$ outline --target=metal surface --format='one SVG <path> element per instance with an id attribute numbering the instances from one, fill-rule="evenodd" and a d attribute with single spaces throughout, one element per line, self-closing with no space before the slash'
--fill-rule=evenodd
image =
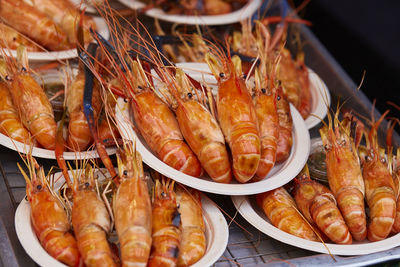
<path id="1" fill-rule="evenodd" d="M 229 197 L 208 194 L 208 196 L 228 214 L 226 218 L 230 224 L 229 228 L 230 234 L 228 246 L 222 257 L 216 262 L 214 266 L 258 266 L 262 265 L 269 266 L 324 266 L 328 265 L 363 266 L 400 258 L 400 248 L 395 248 L 384 252 L 355 257 L 335 257 L 335 263 L 329 255 L 315 253 L 284 244 L 261 233 L 237 214 Z M 0 147 L 0 171 L 1 175 L 0 184 L 0 264 L 4 266 L 32 266 L 36 265 L 24 251 L 17 238 L 14 227 L 14 219 L 15 209 L 25 194 L 25 183 L 17 168 L 16 162 L 20 161 L 17 153 L 6 148 Z M 324 80 L 333 96 L 333 103 L 339 99 L 347 99 L 346 106 L 350 107 L 362 114 L 369 114 L 372 107 L 371 103 L 362 92 L 356 90 L 356 85 L 309 30 L 303 26 L 300 28 L 302 37 L 307 44 L 304 48 L 306 56 L 306 64 L 315 71 Z M 56 161 L 38 159 L 39 163 L 47 166 L 56 165 Z M 311 130 L 311 137 L 318 136 L 318 126 Z M 395 144 L 400 145 L 399 136 L 395 134 Z"/>

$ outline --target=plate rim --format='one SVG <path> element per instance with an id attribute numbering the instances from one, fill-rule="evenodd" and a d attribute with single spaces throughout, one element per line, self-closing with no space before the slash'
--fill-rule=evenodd
<path id="1" fill-rule="evenodd" d="M 253 226 L 263 233 L 281 242 L 300 248 L 312 251 L 326 254 L 329 253 L 328 251 L 322 243 L 303 239 L 285 232 L 277 228 L 260 216 L 256 211 L 251 203 L 249 196 L 230 196 L 235 207 L 244 219 L 250 223 Z M 377 252 L 381 252 L 397 246 L 400 242 L 400 233 L 380 241 L 372 242 L 361 244 L 342 245 L 329 243 L 325 243 L 331 254 L 335 255 L 350 256 L 363 255 Z"/>
<path id="2" fill-rule="evenodd" d="M 30 63 L 46 62 L 51 61 L 63 60 L 75 58 L 78 56 L 75 48 L 72 49 L 59 51 L 39 52 L 27 52 L 27 56 Z M 110 33 L 106 23 L 104 19 L 100 17 L 95 16 L 91 16 L 96 24 L 97 27 L 102 29 L 98 32 L 107 39 L 110 37 Z M 16 50 L 10 50 L 11 54 L 11 56 L 16 57 Z"/>
<path id="3" fill-rule="evenodd" d="M 30 146 L 23 143 L 15 140 L 1 133 L 0 134 L 0 145 L 17 152 L 24 154 L 28 154 L 30 150 Z M 76 152 L 63 152 L 63 156 L 65 160 L 85 159 L 94 158 L 98 158 L 100 157 L 97 152 L 97 150 L 86 150 L 88 151 Z M 32 156 L 40 158 L 51 159 L 56 159 L 55 150 L 51 150 L 37 147 L 32 147 Z M 108 155 L 112 155 L 116 153 L 117 147 L 107 147 L 106 150 Z"/>
<path id="4" fill-rule="evenodd" d="M 200 16 L 186 15 L 173 15 L 165 14 L 162 10 L 158 8 L 154 8 L 150 9 L 145 12 L 146 15 L 151 17 L 166 21 L 184 24 L 197 25 L 222 25 L 234 23 L 238 22 L 251 16 L 256 12 L 261 5 L 261 0 L 251 0 L 245 5 L 239 9 L 227 14 L 217 15 L 204 15 Z M 141 8 L 145 6 L 145 4 L 139 1 L 135 0 L 117 0 L 121 3 L 129 8 L 133 9 L 137 9 Z"/>
<path id="5" fill-rule="evenodd" d="M 289 157 L 285 162 L 282 168 L 278 172 L 278 174 L 264 179 L 260 181 L 256 182 L 240 184 L 238 183 L 223 184 L 187 175 L 169 166 L 157 158 L 152 152 L 148 150 L 138 137 L 130 125 L 127 116 L 129 116 L 129 104 L 125 103 L 123 98 L 118 98 L 116 108 L 116 116 L 117 124 L 121 130 L 120 131 L 121 137 L 128 140 L 135 141 L 137 150 L 142 156 L 143 162 L 158 172 L 176 181 L 204 192 L 226 195 L 249 195 L 263 192 L 277 188 L 285 184 L 295 177 L 301 170 L 304 166 L 308 158 L 310 151 L 310 137 L 309 132 L 299 112 L 291 105 L 290 105 L 293 122 L 293 130 L 292 134 L 294 138 L 292 149 Z"/>
<path id="6" fill-rule="evenodd" d="M 225 218 L 222 213 L 205 194 L 201 194 L 201 199 L 203 212 L 203 216 L 205 221 L 206 229 L 208 225 L 208 231 L 212 231 L 212 227 L 217 234 L 212 235 L 212 240 L 208 240 L 206 253 L 201 259 L 192 266 L 200 267 L 203 266 L 210 266 L 218 260 L 223 254 L 227 246 L 229 237 L 229 229 Z M 42 266 L 66 267 L 66 265 L 58 261 L 47 253 L 40 243 L 32 227 L 30 216 L 30 205 L 28 200 L 24 197 L 21 201 L 16 210 L 14 220 L 14 225 L 18 240 L 24 249 L 26 253 L 30 256 L 33 261 Z M 55 175 L 62 176 L 61 172 L 53 174 Z"/>

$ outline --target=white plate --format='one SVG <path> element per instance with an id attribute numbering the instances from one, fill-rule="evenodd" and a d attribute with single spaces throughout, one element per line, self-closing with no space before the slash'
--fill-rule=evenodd
<path id="1" fill-rule="evenodd" d="M 221 257 L 227 245 L 229 233 L 226 221 L 220 210 L 216 207 L 214 203 L 206 197 L 202 196 L 203 215 L 205 223 L 207 246 L 205 254 L 199 261 L 192 266 L 200 267 L 205 266 L 210 266 Z M 30 217 L 30 203 L 24 198 L 19 205 L 16 211 L 15 218 L 15 228 L 19 240 L 26 252 L 35 262 L 41 266 L 62 267 L 66 266 L 53 258 L 43 249 L 32 228 Z M 64 182 L 60 179 L 56 185 L 60 186 Z M 56 173 L 55 179 L 63 175 L 60 173 Z"/>
<path id="2" fill-rule="evenodd" d="M 233 203 L 241 215 L 251 224 L 260 231 L 269 236 L 284 243 L 304 249 L 322 253 L 329 253 L 325 246 L 322 243 L 303 239 L 287 233 L 273 226 L 263 212 L 261 208 L 259 208 L 255 201 L 254 197 L 242 196 L 232 196 Z M 400 233 L 393 236 L 377 242 L 367 242 L 369 241 L 357 242 L 353 241 L 355 244 L 347 245 L 342 245 L 327 243 L 326 244 L 331 254 L 338 255 L 360 255 L 383 251 L 398 246 L 400 243 Z"/>
<path id="3" fill-rule="evenodd" d="M 234 23 L 239 22 L 252 16 L 257 10 L 261 4 L 261 0 L 249 0 L 247 4 L 240 9 L 233 12 L 227 14 L 217 15 L 205 15 L 201 16 L 187 15 L 174 15 L 165 13 L 164 11 L 158 8 L 149 9 L 144 13 L 147 15 L 158 19 L 175 23 L 199 25 L 222 25 Z M 117 0 L 132 9 L 138 9 L 142 8 L 146 6 L 146 4 L 137 0 Z"/>
<path id="4" fill-rule="evenodd" d="M 20 142 L 13 140 L 5 135 L 0 133 L 0 144 L 8 148 L 23 154 L 27 154 L 30 150 L 30 146 Z M 96 150 L 89 150 L 91 151 L 75 152 L 64 152 L 63 156 L 65 160 L 85 159 L 92 158 L 98 158 L 99 156 Z M 34 147 L 32 149 L 32 154 L 34 157 L 50 159 L 56 159 L 54 150 L 50 150 L 42 148 Z M 113 148 L 106 148 L 107 154 L 111 155 L 116 153 L 116 148 L 112 147 Z"/>
<path id="5" fill-rule="evenodd" d="M 312 105 L 310 115 L 306 118 L 305 122 L 308 129 L 310 129 L 319 124 L 321 120 L 326 116 L 328 109 L 330 105 L 331 99 L 329 91 L 323 80 L 312 70 L 308 69 L 310 84 L 310 89 L 312 100 Z M 208 66 L 206 63 L 187 62 L 189 63 L 177 63 L 176 66 L 182 69 L 194 79 L 198 81 L 203 81 L 211 85 L 217 85 L 216 79 L 212 76 Z"/>
<path id="6" fill-rule="evenodd" d="M 293 144 L 289 158 L 284 163 L 278 164 L 271 170 L 267 178 L 257 182 L 251 182 L 243 184 L 239 184 L 234 180 L 229 184 L 223 184 L 215 182 L 209 177 L 205 175 L 199 178 L 185 174 L 169 166 L 160 160 L 151 151 L 142 137 L 136 134 L 132 127 L 132 116 L 130 113 L 130 108 L 129 103 L 125 103 L 123 99 L 119 98 L 116 107 L 116 118 L 118 127 L 122 138 L 136 141 L 136 147 L 142 156 L 144 162 L 152 168 L 162 174 L 181 183 L 199 190 L 212 193 L 227 195 L 242 195 L 255 194 L 274 189 L 287 183 L 299 173 L 306 163 L 310 149 L 310 136 L 303 119 L 296 109 L 291 104 L 291 112 L 293 120 Z"/>
<path id="7" fill-rule="evenodd" d="M 39 84 L 42 85 L 42 83 L 62 83 L 64 78 L 64 71 L 52 69 L 43 72 L 39 72 L 37 76 L 33 76 Z M 23 143 L 13 140 L 7 136 L 0 133 L 0 144 L 8 148 L 19 152 L 25 154 L 29 152 L 30 148 Z M 94 158 L 98 158 L 99 156 L 96 150 L 89 150 L 91 151 L 73 152 L 63 152 L 64 159 L 68 160 L 83 159 Z M 42 148 L 34 147 L 32 150 L 32 155 L 35 157 L 51 159 L 56 159 L 54 150 L 50 150 Z M 111 155 L 116 153 L 116 147 L 110 147 L 106 148 L 107 154 Z M 72 69 L 72 74 L 76 75 L 78 70 L 75 68 Z M 65 69 L 65 71 L 70 71 L 69 69 Z"/>
<path id="8" fill-rule="evenodd" d="M 78 57 L 77 56 L 77 52 L 75 48 L 73 49 L 60 51 L 40 52 L 27 52 L 30 63 L 35 63 L 51 61 L 69 59 Z M 105 20 L 99 17 L 93 17 L 94 21 L 95 22 L 97 27 L 97 31 L 106 39 L 108 39 L 110 35 L 109 36 L 109 31 L 106 23 Z M 11 52 L 12 56 L 16 57 L 16 52 L 17 51 L 13 50 Z"/>

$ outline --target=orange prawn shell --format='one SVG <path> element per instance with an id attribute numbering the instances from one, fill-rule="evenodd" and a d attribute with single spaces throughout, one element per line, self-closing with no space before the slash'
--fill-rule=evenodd
<path id="1" fill-rule="evenodd" d="M 3 99 L 0 103 L 0 132 L 4 134 L 17 141 L 24 143 L 28 143 L 30 139 L 30 135 L 27 129 L 23 125 L 18 115 L 18 113 L 13 104 L 10 93 L 6 85 L 1 82 L 0 85 L 0 99 Z"/>
<path id="2" fill-rule="evenodd" d="M 302 115 L 303 119 L 305 119 L 310 115 L 312 107 L 313 102 L 312 101 L 312 97 L 310 89 L 310 82 L 309 77 L 308 70 L 304 63 L 304 54 L 302 54 L 300 58 L 297 61 L 297 66 L 298 80 L 301 87 L 300 97 L 298 110 L 301 115 Z"/>
<path id="3" fill-rule="evenodd" d="M 78 266 L 80 261 L 80 255 L 78 250 L 77 243 L 73 236 L 69 233 L 70 225 L 65 211 L 58 201 L 47 191 L 43 191 L 32 195 L 30 200 L 31 210 L 31 221 L 34 230 L 44 248 L 50 255 L 58 260 L 71 266 Z"/>
<path id="4" fill-rule="evenodd" d="M 243 80 L 237 78 L 234 73 L 226 80 L 220 80 L 219 85 L 217 103 L 217 108 L 220 126 L 231 149 L 233 161 L 233 172 L 237 180 L 242 183 L 246 182 L 252 178 L 257 171 L 260 158 L 261 147 L 258 129 L 256 111 L 250 95 Z"/>
<path id="5" fill-rule="evenodd" d="M 154 218 L 152 222 L 152 237 L 153 239 L 150 258 L 149 259 L 148 266 L 176 266 L 177 263 L 180 243 L 180 238 L 181 232 L 178 225 L 174 225 L 174 220 L 179 216 L 176 200 L 176 196 L 173 190 L 174 181 L 173 183 L 167 185 L 163 184 L 162 186 L 158 179 L 156 183 L 152 208 L 152 217 Z M 178 222 L 180 224 L 180 216 Z"/>
<path id="6" fill-rule="evenodd" d="M 255 108 L 258 120 L 261 144 L 261 156 L 259 164 L 257 171 L 257 176 L 256 180 L 262 179 L 266 177 L 275 164 L 276 158 L 277 143 L 279 136 L 279 126 L 278 115 L 276 107 L 276 95 L 272 93 L 268 94 L 261 94 L 255 97 L 254 101 L 255 103 Z"/>
<path id="7" fill-rule="evenodd" d="M 299 213 L 296 208 L 296 204 L 294 200 L 284 188 L 281 187 L 264 193 L 256 195 L 256 200 L 259 207 L 262 208 L 265 214 L 274 226 L 281 230 L 293 235 L 309 240 L 314 241 L 319 241 L 319 240 L 311 227 Z"/>
<path id="8" fill-rule="evenodd" d="M 42 234 L 46 234 L 46 229 L 53 228 L 65 232 L 69 231 L 70 227 L 67 216 L 64 209 L 52 195 L 47 191 L 43 191 L 32 195 L 30 200 L 32 224 L 35 231 L 39 238 L 39 240 L 43 240 Z"/>
<path id="9" fill-rule="evenodd" d="M 124 181 L 119 185 L 114 204 L 115 225 L 119 238 L 121 249 L 121 259 L 123 263 L 126 260 L 133 260 L 132 257 L 139 262 L 146 263 L 149 257 L 151 242 L 151 234 L 152 216 L 150 199 L 147 187 L 143 181 L 139 182 L 133 179 L 129 179 Z M 135 229 L 141 227 L 143 231 L 136 232 Z M 132 236 L 127 236 L 133 234 L 134 238 L 132 240 Z M 130 246 L 136 243 L 136 246 Z"/>
<path id="10" fill-rule="evenodd" d="M 134 156 L 135 151 L 132 150 L 128 151 L 119 151 L 118 160 L 119 175 L 121 181 L 114 197 L 113 206 L 115 221 L 115 227 L 120 241 L 121 257 L 122 262 L 127 265 L 132 264 L 143 264 L 147 263 L 149 257 L 152 239 L 151 237 L 152 231 L 152 207 L 146 181 L 144 179 L 143 171 L 141 163 L 137 164 L 141 159 L 137 154 Z"/>
<path id="11" fill-rule="evenodd" d="M 365 209 L 364 204 L 364 200 L 365 190 L 363 176 L 362 178 L 360 163 L 351 146 L 350 139 L 346 133 L 341 133 L 338 128 L 334 130 L 325 127 L 320 130 L 322 140 L 326 150 L 326 157 L 327 175 L 330 187 L 337 202 L 339 208 L 354 239 L 359 240 L 364 240 L 367 234 Z"/>
<path id="12" fill-rule="evenodd" d="M 372 241 L 377 241 L 386 238 L 390 233 L 396 217 L 396 198 L 394 189 L 395 189 L 394 183 L 389 171 L 385 165 L 380 160 L 378 155 L 372 161 L 366 160 L 363 165 L 363 172 L 366 194 L 366 198 L 370 211 L 370 223 L 368 227 L 368 238 Z"/>
<path id="13" fill-rule="evenodd" d="M 43 169 L 32 170 L 33 177 L 29 178 L 22 169 L 18 166 L 26 181 L 26 190 L 27 198 L 30 204 L 31 212 L 30 216 L 34 231 L 44 249 L 53 257 L 62 262 L 70 266 L 78 266 L 80 263 L 80 254 L 78 250 L 77 243 L 75 239 L 69 232 L 71 228 L 66 212 L 60 203 L 51 193 L 47 187 L 45 180 Z M 28 154 L 29 168 L 32 168 L 34 163 Z"/>
<path id="14" fill-rule="evenodd" d="M 93 39 L 88 28 L 92 27 L 96 31 L 96 25 L 91 17 L 85 15 L 80 13 L 78 9 L 69 1 L 61 0 L 32 0 L 33 5 L 39 10 L 44 13 L 55 22 L 59 26 L 63 29 L 68 37 L 69 44 L 73 44 L 77 43 L 77 28 L 79 24 L 80 20 L 82 20 L 85 43 L 86 43 Z"/>
<path id="15" fill-rule="evenodd" d="M 47 149 L 55 149 L 56 124 L 52 107 L 44 91 L 40 86 L 30 75 L 24 74 L 18 74 L 14 76 L 10 86 L 10 92 L 12 97 L 13 103 L 18 111 L 22 122 L 24 125 L 42 146 Z"/>
<path id="16" fill-rule="evenodd" d="M 114 259 L 114 255 L 111 250 L 109 243 L 107 239 L 107 235 L 111 229 L 111 225 L 110 216 L 104 203 L 95 190 L 94 169 L 90 167 L 87 167 L 84 172 L 74 173 L 73 192 L 73 202 L 71 218 L 72 218 L 72 223 L 79 250 L 86 266 L 116 266 Z"/>
<path id="17" fill-rule="evenodd" d="M 74 202 L 72 210 L 72 223 L 77 241 L 78 247 L 84 261 L 87 266 L 116 266 L 112 254 L 110 247 L 108 243 L 106 233 L 109 233 L 111 227 L 109 215 L 103 203 L 94 191 L 75 190 L 73 195 Z"/>
<path id="18" fill-rule="evenodd" d="M 0 42 L 2 47 L 6 47 L 10 49 L 16 50 L 18 47 L 22 45 L 26 47 L 27 51 L 32 52 L 39 51 L 39 48 L 32 42 L 27 39 L 27 38 L 17 31 L 9 26 L 7 26 L 3 23 L 0 23 L 0 34 L 2 35 L 2 39 Z"/>
<path id="19" fill-rule="evenodd" d="M 231 170 L 229 156 L 225 146 L 225 140 L 221 130 L 215 119 L 212 116 L 201 104 L 193 100 L 187 100 L 179 104 L 176 110 L 177 119 L 182 133 L 190 147 L 197 156 L 206 172 L 217 182 L 228 183 L 231 181 Z"/>
<path id="20" fill-rule="evenodd" d="M 131 103 L 135 121 L 143 137 L 149 146 L 158 156 L 161 160 L 170 166 L 192 176 L 198 177 L 201 175 L 202 171 L 200 163 L 197 158 L 184 141 L 177 121 L 174 115 L 167 105 L 163 102 L 151 91 L 140 93 L 135 96 L 135 102 Z"/>
<path id="21" fill-rule="evenodd" d="M 195 190 L 187 191 L 188 189 L 178 187 L 176 191 L 177 197 L 178 209 L 181 215 L 181 233 L 182 231 L 181 243 L 178 258 L 178 266 L 190 266 L 199 260 L 205 254 L 206 248 L 205 225 L 202 210 L 200 193 Z"/>
<path id="22" fill-rule="evenodd" d="M 352 244 L 352 238 L 343 218 L 336 204 L 336 201 L 332 193 L 328 188 L 309 178 L 309 177 L 305 179 L 301 177 L 296 182 L 295 190 L 294 194 L 296 203 L 299 209 L 309 222 L 319 227 L 320 230 L 335 243 L 346 244 Z"/>
<path id="23" fill-rule="evenodd" d="M 400 170 L 399 165 L 395 166 L 393 166 L 394 169 L 393 174 L 392 172 L 395 187 L 396 201 L 396 215 L 395 220 L 393 225 L 392 230 L 393 233 L 397 233 L 400 232 L 400 202 L 399 193 L 400 187 L 399 189 Z M 397 160 L 399 160 L 398 157 L 399 156 L 396 156 Z M 400 155 L 400 153 L 397 153 L 397 155 Z"/>
<path id="24" fill-rule="evenodd" d="M 278 87 L 277 90 L 277 107 L 279 126 L 279 131 L 278 144 L 276 154 L 276 163 L 280 163 L 284 161 L 289 157 L 293 142 L 293 138 L 292 134 L 293 124 L 290 110 L 290 106 L 287 100 L 282 91 L 282 88 Z"/>
<path id="25" fill-rule="evenodd" d="M 30 37 L 45 47 L 52 50 L 65 50 L 71 48 L 67 41 L 67 37 L 64 31 L 43 13 L 21 0 L 2 0 L 0 7 L 0 15 L 7 24 L 11 25 L 18 31 Z"/>
<path id="26" fill-rule="evenodd" d="M 70 87 L 66 92 L 66 104 L 69 116 L 68 133 L 67 144 L 69 148 L 73 151 L 83 151 L 93 142 L 93 138 L 91 133 L 89 127 L 86 117 L 83 112 L 83 104 L 84 88 L 85 78 L 84 73 L 80 71 L 74 80 Z M 94 118 L 97 119 L 101 109 L 101 101 L 98 82 L 95 82 L 93 88 L 92 105 L 94 114 Z"/>
<path id="27" fill-rule="evenodd" d="M 277 78 L 282 82 L 283 91 L 289 102 L 293 104 L 297 109 L 300 105 L 301 91 L 301 85 L 298 79 L 298 72 L 296 68 L 295 64 L 290 54 L 289 50 L 283 48 L 281 55 L 282 55 L 277 74 Z"/>

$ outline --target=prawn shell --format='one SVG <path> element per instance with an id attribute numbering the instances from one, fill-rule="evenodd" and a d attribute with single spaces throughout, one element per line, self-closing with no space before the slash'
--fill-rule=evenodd
<path id="1" fill-rule="evenodd" d="M 197 177 L 201 176 L 202 170 L 199 160 L 184 141 L 177 121 L 174 115 L 167 105 L 163 102 L 152 92 L 148 91 L 135 95 L 135 103 L 131 103 L 135 121 L 139 129 L 141 134 L 153 152 L 154 151 L 160 159 L 168 165 L 186 174 Z"/>
<path id="2" fill-rule="evenodd" d="M 177 266 L 189 266 L 195 263 L 202 258 L 205 253 L 206 249 L 205 224 L 204 223 L 201 202 L 199 192 L 195 190 L 187 191 L 187 189 L 178 187 L 176 193 L 179 213 L 181 214 L 181 241 L 178 258 Z"/>
<path id="3" fill-rule="evenodd" d="M 399 188 L 399 181 L 400 169 L 395 167 L 393 173 L 393 179 L 395 187 L 396 203 L 396 214 L 394 223 L 392 229 L 392 233 L 396 233 L 400 232 L 400 207 Z"/>
<path id="4" fill-rule="evenodd" d="M 9 49 L 16 50 L 20 46 L 24 46 L 28 52 L 34 52 L 39 51 L 39 49 L 34 43 L 30 41 L 17 31 L 9 26 L 7 26 L 3 23 L 0 23 L 0 32 L 2 36 L 1 45 L 3 47 L 5 47 Z"/>
<path id="5" fill-rule="evenodd" d="M 93 138 L 85 115 L 83 111 L 83 103 L 84 89 L 85 77 L 83 72 L 79 72 L 75 78 L 73 82 L 66 92 L 66 104 L 68 112 L 69 117 L 68 132 L 67 144 L 69 148 L 73 151 L 82 151 L 86 150 L 89 145 L 93 142 Z M 94 114 L 96 120 L 101 109 L 101 101 L 98 83 L 96 81 L 93 87 L 92 106 Z"/>
<path id="6" fill-rule="evenodd" d="M 296 203 L 299 209 L 305 217 L 311 224 L 315 224 L 329 239 L 338 244 L 352 244 L 352 238 L 345 222 L 337 206 L 334 197 L 329 189 L 315 181 L 309 179 L 303 182 L 300 177 L 300 180 L 296 186 L 296 189 L 294 194 Z"/>
<path id="7" fill-rule="evenodd" d="M 35 40 L 48 49 L 56 51 L 69 49 L 71 47 L 67 40 L 67 37 L 64 31 L 43 13 L 21 0 L 2 0 L 0 7 L 0 16 L 5 23 L 11 26 L 21 33 Z"/>
<path id="8" fill-rule="evenodd" d="M 307 69 L 305 66 L 303 61 L 301 61 L 297 70 L 298 76 L 298 80 L 301 87 L 299 106 L 298 109 L 303 119 L 305 119 L 310 115 L 312 107 L 312 97 L 310 89 L 310 83 Z"/>
<path id="9" fill-rule="evenodd" d="M 31 194 L 30 202 L 31 210 L 31 219 L 33 228 L 40 242 L 45 250 L 54 258 L 70 266 L 78 266 L 80 262 L 80 256 L 75 238 L 69 233 L 70 225 L 64 209 L 55 197 L 49 192 L 46 190 L 40 192 Z"/>
<path id="10" fill-rule="evenodd" d="M 80 13 L 69 0 L 31 0 L 34 7 L 45 14 L 55 22 L 66 34 L 68 38 L 69 43 L 73 44 L 77 44 L 77 27 L 82 19 L 84 38 L 85 42 L 89 42 L 93 39 L 89 30 L 91 26 L 95 31 L 96 25 L 92 18 Z"/>
<path id="11" fill-rule="evenodd" d="M 245 85 L 243 80 L 239 79 L 233 74 L 229 79 L 219 82 L 217 105 L 218 116 L 220 125 L 222 130 L 231 150 L 233 163 L 233 172 L 236 179 L 239 183 L 244 183 L 250 180 L 255 174 L 258 168 L 261 151 L 261 147 L 258 129 L 256 111 L 250 95 Z"/>
<path id="12" fill-rule="evenodd" d="M 197 156 L 202 166 L 214 181 L 222 183 L 229 183 L 232 177 L 229 156 L 225 146 L 225 140 L 221 130 L 216 121 L 208 111 L 200 104 L 196 101 L 190 100 L 178 105 L 176 112 L 177 118 L 182 134 L 192 150 Z"/>
<path id="13" fill-rule="evenodd" d="M 301 215 L 299 211 L 296 208 L 296 204 L 294 200 L 284 188 L 282 187 L 264 193 L 256 195 L 256 200 L 258 205 L 264 212 L 273 225 L 283 231 L 301 238 L 313 241 L 319 241 L 316 235 L 311 227 Z"/>
<path id="14" fill-rule="evenodd" d="M 28 130 L 24 127 L 12 102 L 12 99 L 9 91 L 7 87 L 4 83 L 0 83 L 0 99 L 2 100 L 0 103 L 0 133 L 4 134 L 17 141 L 24 143 L 29 143 L 30 137 Z"/>
<path id="15" fill-rule="evenodd" d="M 115 226 L 120 243 L 121 255 L 121 259 L 124 265 L 136 265 L 144 265 L 147 263 L 150 253 L 152 238 L 151 239 L 152 215 L 151 204 L 147 186 L 144 180 L 139 177 L 132 178 L 126 179 L 119 185 L 113 204 L 115 220 Z"/>
<path id="16" fill-rule="evenodd" d="M 279 126 L 279 131 L 278 144 L 276 152 L 276 163 L 281 163 L 289 157 L 291 149 L 293 142 L 292 131 L 293 127 L 293 123 L 290 111 L 290 107 L 289 103 L 283 94 L 280 86 L 277 90 L 277 107 Z"/>
<path id="17" fill-rule="evenodd" d="M 152 237 L 153 241 L 148 266 L 176 266 L 177 263 L 180 244 L 180 240 L 181 232 L 179 227 L 180 221 L 180 215 L 178 211 L 175 194 L 173 190 L 173 186 L 166 186 L 156 183 L 155 195 L 152 208 L 152 217 L 154 218 L 152 222 Z"/>
<path id="18" fill-rule="evenodd" d="M 103 202 L 98 197 L 96 193 L 92 191 L 76 191 L 73 198 L 74 202 L 72 210 L 72 222 L 79 250 L 86 266 L 116 266 L 116 265 L 113 259 L 113 254 L 108 243 L 106 233 L 110 232 L 111 225 L 109 216 L 106 208 Z"/>
<path id="19" fill-rule="evenodd" d="M 281 81 L 284 94 L 290 103 L 292 103 L 298 109 L 300 105 L 301 89 L 301 85 L 298 79 L 298 73 L 295 64 L 288 49 L 283 49 L 281 54 L 281 58 L 278 69 L 277 74 L 277 79 Z"/>
<path id="20" fill-rule="evenodd" d="M 360 241 L 365 239 L 367 234 L 366 219 L 364 203 L 364 184 L 359 163 L 353 152 L 346 146 L 342 146 L 334 143 L 333 146 L 326 154 L 327 178 L 328 176 L 329 185 L 335 197 L 339 208 L 354 239 Z"/>
<path id="21" fill-rule="evenodd" d="M 52 107 L 44 91 L 36 81 L 31 76 L 24 74 L 16 74 L 11 82 L 10 91 L 14 105 L 18 111 L 22 122 L 34 137 L 44 148 L 53 150 L 55 148 L 56 124 Z"/>
<path id="22" fill-rule="evenodd" d="M 366 194 L 366 198 L 370 211 L 370 221 L 368 227 L 368 239 L 371 241 L 378 241 L 386 238 L 390 233 L 396 217 L 396 200 L 394 190 L 394 185 L 393 180 L 386 166 L 377 158 L 371 161 L 366 161 L 363 166 L 363 172 Z"/>
<path id="23" fill-rule="evenodd" d="M 257 171 L 257 175 L 253 180 L 260 180 L 265 178 L 268 174 L 275 164 L 276 158 L 277 144 L 279 136 L 279 126 L 278 115 L 276 107 L 276 99 L 275 94 L 265 95 L 267 94 L 262 94 L 255 97 L 255 107 L 257 115 L 259 126 L 260 135 L 261 143 L 261 156 L 259 164 Z"/>
<path id="24" fill-rule="evenodd" d="M 114 141 L 114 137 L 116 139 L 120 138 L 120 134 L 118 129 L 112 121 L 109 121 L 105 118 L 103 118 L 100 123 L 98 127 L 98 134 L 99 140 L 101 140 L 103 142 Z"/>

